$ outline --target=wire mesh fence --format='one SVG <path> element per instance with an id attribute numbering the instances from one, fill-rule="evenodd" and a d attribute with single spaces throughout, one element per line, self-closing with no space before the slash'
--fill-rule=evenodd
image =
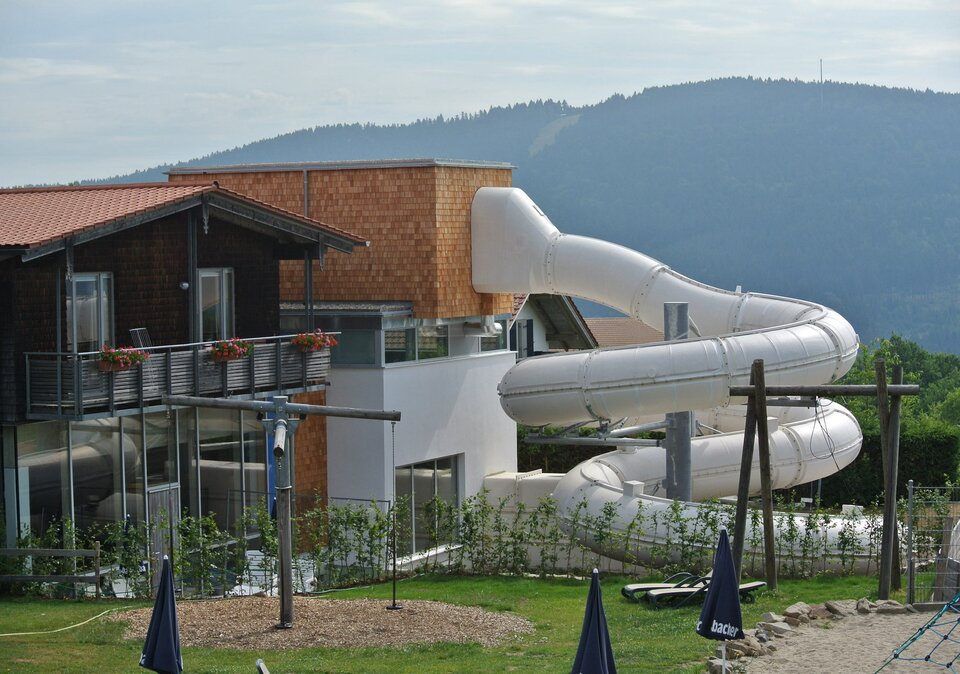
<path id="1" fill-rule="evenodd" d="M 960 590 L 960 486 L 917 486 L 911 479 L 908 483 L 908 492 L 906 506 L 906 548 L 907 602 L 913 604 L 943 604 L 950 601 Z"/>

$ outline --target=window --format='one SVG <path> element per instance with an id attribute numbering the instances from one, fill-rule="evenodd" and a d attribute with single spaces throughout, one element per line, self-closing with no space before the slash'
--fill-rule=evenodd
<path id="1" fill-rule="evenodd" d="M 448 356 L 449 352 L 448 325 L 437 326 L 421 327 L 417 329 L 417 358 L 421 360 Z"/>
<path id="2" fill-rule="evenodd" d="M 75 352 L 86 352 L 99 350 L 103 343 L 112 343 L 114 330 L 113 315 L 113 276 L 108 271 L 97 273 L 74 273 L 68 283 L 70 285 L 67 297 L 67 309 L 68 323 L 67 340 L 68 350 Z"/>
<path id="3" fill-rule="evenodd" d="M 394 363 L 445 357 L 449 355 L 449 347 L 448 326 L 441 325 L 406 329 L 384 330 L 384 363 Z"/>
<path id="4" fill-rule="evenodd" d="M 416 333 L 415 329 L 402 329 L 400 330 L 385 330 L 384 335 L 385 363 L 391 363 L 411 361 L 416 360 Z"/>
<path id="5" fill-rule="evenodd" d="M 410 506 L 409 525 L 411 529 L 409 538 L 398 543 L 398 548 L 410 552 L 424 551 L 434 545 L 453 542 L 454 531 L 449 527 L 451 518 L 442 516 L 446 506 L 456 507 L 458 503 L 457 457 L 451 456 L 395 469 L 395 494 L 397 500 L 405 500 Z M 441 503 L 445 506 L 435 507 Z"/>
<path id="6" fill-rule="evenodd" d="M 506 321 L 497 321 L 501 328 L 501 332 L 496 337 L 480 337 L 480 351 L 483 352 L 501 350 L 507 349 L 507 340 L 508 332 L 506 328 Z"/>
<path id="7" fill-rule="evenodd" d="M 331 364 L 336 365 L 374 365 L 376 361 L 376 340 L 377 334 L 375 330 L 343 330 L 338 337 L 338 345 L 331 349 Z"/>
<path id="8" fill-rule="evenodd" d="M 199 281 L 198 287 L 199 297 L 198 305 L 200 314 L 201 340 L 206 341 L 229 338 L 234 336 L 234 291 L 233 270 L 229 268 L 220 269 L 202 269 L 198 271 Z"/>

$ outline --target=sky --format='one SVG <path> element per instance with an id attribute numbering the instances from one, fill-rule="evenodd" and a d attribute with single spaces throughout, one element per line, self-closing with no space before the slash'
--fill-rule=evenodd
<path id="1" fill-rule="evenodd" d="M 824 80 L 960 93 L 960 2 L 953 0 L 401 0 L 342 1 L 338 0 L 149 0 L 0 0 L 0 186 L 55 183 L 111 176 L 196 157 L 303 128 L 342 123 L 405 123 L 538 99 L 564 100 L 573 105 L 594 104 L 618 93 L 628 95 L 649 87 L 737 76 L 818 81 L 822 59 Z"/>

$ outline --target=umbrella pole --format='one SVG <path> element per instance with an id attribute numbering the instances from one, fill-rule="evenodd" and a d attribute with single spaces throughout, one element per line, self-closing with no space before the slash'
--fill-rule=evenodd
<path id="1" fill-rule="evenodd" d="M 721 642 L 722 666 L 722 670 L 723 674 L 727 674 L 726 649 L 726 642 L 725 640 Z"/>

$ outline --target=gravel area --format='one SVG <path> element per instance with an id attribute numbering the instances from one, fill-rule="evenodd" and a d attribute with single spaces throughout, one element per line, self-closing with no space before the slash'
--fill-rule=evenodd
<path id="1" fill-rule="evenodd" d="M 437 642 L 499 644 L 520 634 L 533 633 L 533 625 L 525 619 L 509 613 L 486 611 L 477 607 L 457 606 L 440 602 L 412 600 L 400 602 L 401 610 L 386 610 L 389 602 L 382 600 L 338 600 L 295 596 L 293 600 L 295 625 L 289 629 L 278 629 L 274 626 L 279 622 L 279 598 L 249 597 L 222 600 L 182 601 L 177 604 L 181 644 L 187 646 L 247 649 L 296 649 L 308 647 L 354 647 L 396 646 L 413 643 Z M 111 619 L 128 622 L 125 638 L 143 640 L 153 611 L 148 608 L 112 614 Z"/>

